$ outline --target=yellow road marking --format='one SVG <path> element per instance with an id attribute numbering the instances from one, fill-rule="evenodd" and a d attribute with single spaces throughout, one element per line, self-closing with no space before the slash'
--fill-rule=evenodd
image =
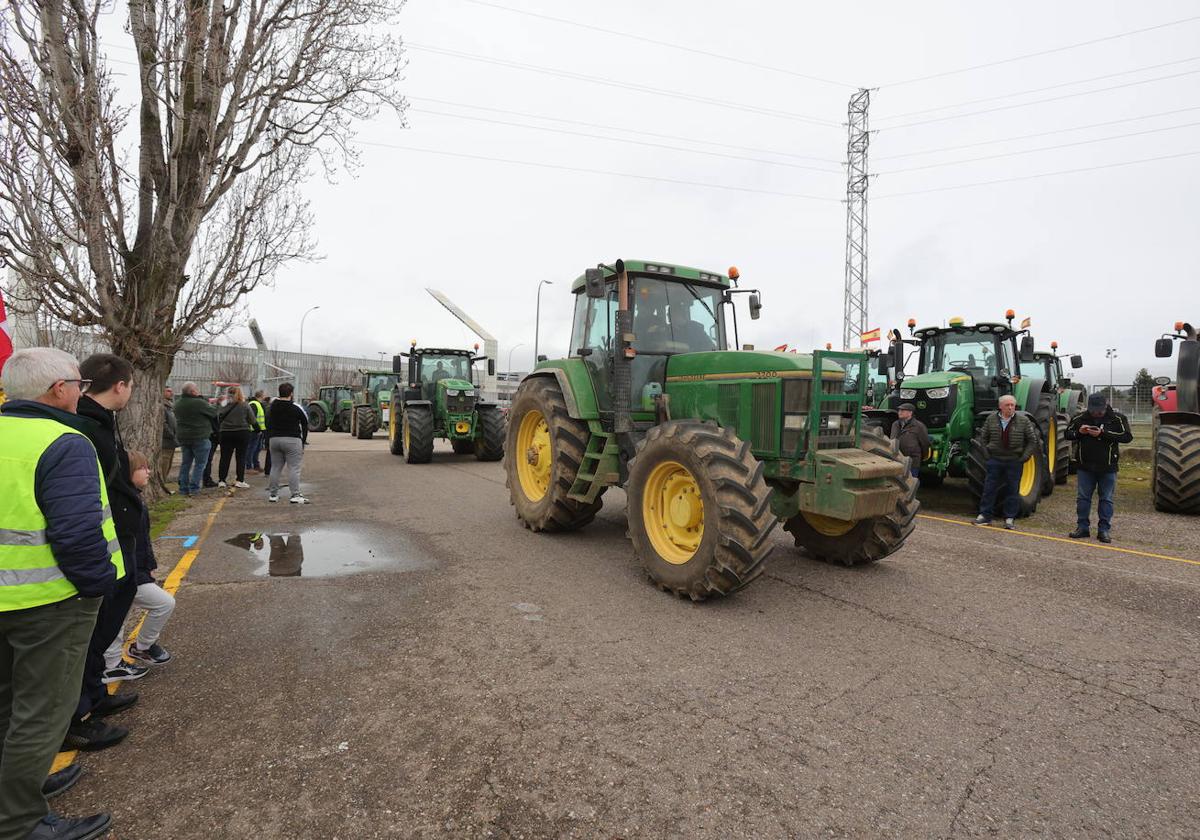
<path id="1" fill-rule="evenodd" d="M 194 548 L 187 551 L 174 566 L 163 583 L 164 590 L 174 595 L 194 562 L 217 516 L 225 505 L 228 496 L 222 496 L 216 503 L 208 515 L 206 522 L 200 533 Z M 71 765 L 77 759 L 78 751 L 58 752 L 51 767 L 50 773 L 57 772 Z M 144 613 L 131 632 L 126 642 L 126 648 L 136 639 L 145 619 Z M 115 694 L 120 683 L 110 683 L 107 687 L 108 694 Z"/>
<path id="2" fill-rule="evenodd" d="M 1177 562 L 1196 566 L 1200 566 L 1200 560 L 1194 560 L 1098 543 L 1086 542 L 1025 531 L 997 529 L 991 529 L 1001 533 L 1058 542 L 1086 548 L 1109 551 L 1150 558 Z M 916 514 L 919 518 L 963 526 L 972 527 L 977 527 L 974 522 L 943 517 L 926 514 Z"/>

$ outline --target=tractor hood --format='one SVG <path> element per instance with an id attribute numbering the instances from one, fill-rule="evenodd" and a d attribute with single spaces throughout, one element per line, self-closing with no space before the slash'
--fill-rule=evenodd
<path id="1" fill-rule="evenodd" d="M 675 382 L 720 379 L 759 379 L 799 377 L 812 377 L 813 356 L 806 354 L 766 351 L 708 351 L 673 355 L 669 359 L 667 367 L 667 382 Z M 823 377 L 829 379 L 842 379 L 845 375 L 842 367 L 828 358 L 823 364 Z"/>
<path id="2" fill-rule="evenodd" d="M 439 389 L 444 390 L 473 390 L 476 386 L 469 381 L 455 378 L 447 378 L 439 380 L 437 384 Z"/>
<path id="3" fill-rule="evenodd" d="M 936 371 L 927 373 L 905 377 L 901 386 L 904 390 L 915 389 L 925 389 L 947 387 L 965 379 L 969 380 L 971 376 L 959 371 Z"/>

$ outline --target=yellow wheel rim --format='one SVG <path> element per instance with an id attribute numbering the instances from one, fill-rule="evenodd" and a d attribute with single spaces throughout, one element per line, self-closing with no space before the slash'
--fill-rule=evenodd
<path id="1" fill-rule="evenodd" d="M 1033 491 L 1038 472 L 1036 460 L 1038 456 L 1034 455 L 1029 458 L 1024 462 L 1021 475 L 1019 487 L 1019 492 L 1021 496 L 1027 496 Z"/>
<path id="2" fill-rule="evenodd" d="M 396 436 L 396 420 L 395 411 L 392 411 L 389 416 L 388 437 L 390 442 L 394 443 Z"/>
<path id="3" fill-rule="evenodd" d="M 1048 435 L 1048 462 L 1050 469 L 1054 469 L 1056 462 L 1056 455 L 1057 443 L 1056 436 L 1057 430 L 1056 419 L 1051 418 L 1049 422 Z"/>
<path id="4" fill-rule="evenodd" d="M 704 505 L 700 486 L 690 471 L 678 462 L 666 461 L 654 467 L 647 479 L 643 495 L 643 520 L 651 543 L 657 553 L 670 564 L 680 565 L 686 563 L 694 556 L 702 540 L 704 527 Z"/>
<path id="5" fill-rule="evenodd" d="M 404 415 L 403 422 L 403 427 L 402 432 L 404 449 L 407 454 L 410 450 L 410 428 L 407 414 Z"/>
<path id="6" fill-rule="evenodd" d="M 819 534 L 830 537 L 839 537 L 851 532 L 858 522 L 839 519 L 827 516 L 801 511 L 803 517 Z"/>
<path id="7" fill-rule="evenodd" d="M 533 502 L 539 501 L 546 496 L 550 485 L 553 460 L 548 422 L 541 412 L 534 409 L 529 411 L 523 416 L 518 430 L 516 460 L 519 484 L 526 498 Z"/>

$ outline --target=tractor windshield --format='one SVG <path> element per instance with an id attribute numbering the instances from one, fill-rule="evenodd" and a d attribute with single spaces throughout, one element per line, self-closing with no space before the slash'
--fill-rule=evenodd
<path id="1" fill-rule="evenodd" d="M 442 379 L 450 378 L 471 381 L 471 370 L 469 357 L 461 354 L 421 354 L 419 374 L 421 383 L 434 383 Z"/>
<path id="2" fill-rule="evenodd" d="M 1019 365 L 1020 373 L 1023 377 L 1032 377 L 1045 378 L 1051 381 L 1058 381 L 1054 374 L 1053 367 L 1048 359 L 1036 359 L 1029 361 L 1020 361 Z"/>
<path id="3" fill-rule="evenodd" d="M 996 335 L 964 330 L 960 332 L 943 332 L 927 337 L 921 351 L 920 364 L 920 373 L 950 370 L 961 370 L 976 376 L 994 377 L 1002 370 L 1011 372 L 1012 366 L 1008 345 Z"/>
<path id="4" fill-rule="evenodd" d="M 676 281 L 637 277 L 634 290 L 633 323 L 639 352 L 658 353 L 674 353 L 707 351 L 725 348 L 725 335 L 721 304 L 722 295 L 719 289 Z"/>
<path id="5" fill-rule="evenodd" d="M 391 391 L 396 380 L 395 374 L 369 374 L 367 384 L 367 390 L 373 394 L 377 394 L 381 391 Z"/>

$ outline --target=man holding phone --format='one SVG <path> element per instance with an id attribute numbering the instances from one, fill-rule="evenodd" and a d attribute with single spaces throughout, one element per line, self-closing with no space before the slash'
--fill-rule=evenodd
<path id="1" fill-rule="evenodd" d="M 1132 433 L 1127 418 L 1112 408 L 1103 394 L 1097 392 L 1088 396 L 1087 409 L 1072 419 L 1064 436 L 1077 446 L 1079 465 L 1077 475 L 1077 528 L 1068 535 L 1076 540 L 1090 536 L 1090 515 L 1092 498 L 1099 490 L 1097 539 L 1103 543 L 1111 543 L 1110 530 L 1114 507 L 1113 500 L 1119 465 L 1119 444 L 1132 442 Z"/>

